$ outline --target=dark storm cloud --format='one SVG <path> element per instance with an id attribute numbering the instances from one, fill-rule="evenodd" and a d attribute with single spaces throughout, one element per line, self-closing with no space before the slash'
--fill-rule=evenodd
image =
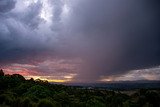
<path id="1" fill-rule="evenodd" d="M 39 2 L 38 2 L 35 4 L 30 5 L 26 11 L 24 13 L 26 14 L 23 14 L 19 17 L 21 21 L 30 27 L 31 27 L 31 29 L 37 28 L 40 22 L 41 24 L 42 21 L 39 16 L 42 6 L 43 5 Z"/>
<path id="2" fill-rule="evenodd" d="M 155 66 L 160 65 L 160 20 L 160 8 L 159 6 L 160 2 L 156 1 L 144 0 L 139 1 L 129 0 L 99 0 L 70 0 L 66 1 L 60 0 L 48 1 L 51 3 L 52 13 L 51 21 L 46 22 L 40 17 L 41 11 L 44 5 L 43 3 L 39 1 L 30 5 L 23 10 L 25 11 L 18 11 L 13 9 L 15 4 L 15 2 L 7 0 L 9 2 L 4 2 L 4 0 L 1 2 L 0 0 L 0 8 L 4 8 L 2 10 L 0 9 L 0 46 L 0 63 L 7 62 L 22 63 L 29 63 L 36 59 L 48 60 L 53 58 L 62 59 L 70 59 L 79 58 L 82 60 L 80 66 L 76 72 L 77 74 L 75 81 L 94 81 L 98 80 L 102 76 L 111 76 L 124 74 L 131 70 L 147 68 Z M 14 11 L 5 15 L 4 12 L 9 12 L 12 8 Z M 48 69 L 47 68 L 39 68 L 41 73 L 43 69 L 47 73 L 44 69 Z M 37 56 L 39 58 L 33 58 L 33 56 Z M 44 56 L 41 59 L 40 56 Z"/>
<path id="3" fill-rule="evenodd" d="M 112 1 L 106 0 L 99 1 L 95 0 L 91 0 L 75 2 L 71 15 L 72 16 L 67 26 L 73 25 L 69 28 L 72 29 L 70 34 L 72 38 L 78 38 L 79 41 L 76 42 L 73 49 L 75 48 L 79 50 L 77 54 L 80 54 L 80 56 L 84 57 L 85 61 L 84 65 L 81 70 L 78 79 L 94 80 L 99 77 L 105 75 L 119 75 L 125 73 L 130 70 L 143 68 L 155 66 L 160 64 L 160 34 L 159 30 L 160 26 L 160 22 L 159 20 L 160 16 L 158 2 L 154 1 L 130 1 L 124 0 L 120 1 L 116 0 Z"/>
<path id="4" fill-rule="evenodd" d="M 38 26 L 42 21 L 41 19 L 40 21 L 39 15 L 41 8 L 41 4 L 38 2 L 29 6 L 22 12 L 18 12 L 14 11 L 7 14 L 1 14 L 0 19 L 0 50 L 1 48 L 0 55 L 0 61 L 1 65 L 9 63 L 29 63 L 36 59 L 40 56 L 42 56 L 38 54 L 44 54 L 46 49 L 45 49 L 47 44 L 44 44 L 44 40 L 41 37 L 44 35 L 38 35 L 41 34 L 40 30 L 37 34 L 37 32 L 33 30 L 38 27 Z M 7 12 L 10 8 L 11 11 L 11 7 L 13 5 L 15 5 L 15 1 L 13 2 L 10 0 L 2 1 L 4 0 L 0 1 L 2 9 L 5 4 L 5 9 Z M 31 56 L 36 56 L 33 58 L 29 57 Z M 15 6 L 14 7 L 12 7 L 13 10 Z"/>
<path id="5" fill-rule="evenodd" d="M 16 4 L 15 0 L 0 0 L 0 13 L 3 13 L 8 12 L 15 7 L 15 2 Z"/>

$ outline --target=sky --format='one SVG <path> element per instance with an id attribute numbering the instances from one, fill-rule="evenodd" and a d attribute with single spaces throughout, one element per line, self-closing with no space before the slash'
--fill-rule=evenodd
<path id="1" fill-rule="evenodd" d="M 160 2 L 157 0 L 0 0 L 0 68 L 4 70 L 5 73 L 9 74 L 13 74 L 17 73 L 22 75 L 28 79 L 32 77 L 35 79 L 39 78 L 53 82 L 84 82 L 88 83 L 97 82 L 120 81 L 151 80 L 160 80 L 160 6 Z"/>

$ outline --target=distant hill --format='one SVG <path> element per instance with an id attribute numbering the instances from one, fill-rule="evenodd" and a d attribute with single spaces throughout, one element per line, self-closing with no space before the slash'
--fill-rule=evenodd
<path id="1" fill-rule="evenodd" d="M 89 88 L 89 87 L 101 89 L 117 90 L 126 90 L 141 89 L 141 88 L 148 89 L 160 89 L 160 81 L 151 81 L 145 80 L 141 80 L 139 81 L 117 81 L 105 83 L 65 83 L 65 85 L 70 86 L 77 86 Z"/>

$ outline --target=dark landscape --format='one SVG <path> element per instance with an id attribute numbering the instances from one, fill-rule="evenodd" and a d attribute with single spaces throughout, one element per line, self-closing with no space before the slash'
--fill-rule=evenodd
<path id="1" fill-rule="evenodd" d="M 135 84 L 130 83 L 126 84 L 122 83 L 114 83 L 103 85 L 105 84 L 98 85 L 94 84 L 78 86 L 74 85 L 74 86 L 55 84 L 48 83 L 48 81 L 44 81 L 39 79 L 35 80 L 32 78 L 28 80 L 26 80 L 23 76 L 18 74 L 8 75 L 9 74 L 5 75 L 1 69 L 0 76 L 0 107 L 159 107 L 160 105 L 160 87 L 159 82 L 154 83 L 157 85 L 153 85 L 152 83 L 133 83 Z"/>

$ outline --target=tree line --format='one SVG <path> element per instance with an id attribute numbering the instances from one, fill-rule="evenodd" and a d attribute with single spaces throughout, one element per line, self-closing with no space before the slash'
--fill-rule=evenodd
<path id="1" fill-rule="evenodd" d="M 48 81 L 44 81 L 39 79 L 35 80 L 32 78 L 28 80 L 25 79 L 22 75 L 18 74 L 8 75 L 10 74 L 4 74 L 3 70 L 0 70 L 0 107 L 160 107 L 160 90 L 158 89 L 153 90 L 149 89 L 140 89 L 138 90 L 134 93 L 130 95 L 122 93 L 119 91 L 106 90 L 96 89 L 85 89 L 77 87 L 72 86 L 68 86 L 48 83 Z"/>

